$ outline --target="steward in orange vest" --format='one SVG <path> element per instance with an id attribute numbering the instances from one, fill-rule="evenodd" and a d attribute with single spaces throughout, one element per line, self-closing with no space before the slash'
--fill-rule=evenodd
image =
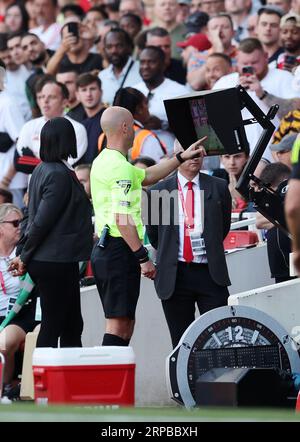
<path id="1" fill-rule="evenodd" d="M 133 146 L 131 150 L 131 159 L 133 160 L 139 157 L 141 154 L 144 141 L 150 136 L 154 137 L 157 140 L 161 147 L 162 152 L 162 156 L 167 154 L 167 150 L 165 145 L 153 131 L 144 128 L 139 122 L 135 121 L 134 125 L 135 135 Z M 98 148 L 99 152 L 106 147 L 106 136 L 102 133 L 98 139 Z"/>

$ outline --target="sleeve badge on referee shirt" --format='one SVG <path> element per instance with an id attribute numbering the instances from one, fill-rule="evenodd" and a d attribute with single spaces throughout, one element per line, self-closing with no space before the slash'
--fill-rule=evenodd
<path id="1" fill-rule="evenodd" d="M 119 185 L 118 186 L 124 189 L 124 194 L 127 195 L 132 185 L 131 180 L 119 180 L 115 182 Z"/>

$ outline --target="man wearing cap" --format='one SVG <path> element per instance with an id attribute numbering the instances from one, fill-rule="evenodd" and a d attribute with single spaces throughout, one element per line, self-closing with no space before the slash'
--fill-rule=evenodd
<path id="1" fill-rule="evenodd" d="M 275 161 L 283 163 L 291 169 L 292 169 L 292 160 L 291 162 L 292 151 L 293 145 L 297 137 L 296 133 L 284 136 L 280 142 L 275 144 L 272 144 L 270 147 L 271 150 Z"/>
<path id="2" fill-rule="evenodd" d="M 228 55 L 232 60 L 234 65 L 237 52 L 237 48 L 233 45 L 232 40 L 234 35 L 233 24 L 230 14 L 220 13 L 212 17 L 211 17 L 208 23 L 208 38 L 212 45 L 208 51 L 201 51 L 196 54 L 191 56 L 188 63 L 188 72 L 187 79 L 192 88 L 196 90 L 201 90 L 205 84 L 205 65 L 208 55 L 216 52 Z"/>
<path id="3" fill-rule="evenodd" d="M 156 46 L 161 48 L 165 54 L 165 77 L 175 81 L 181 84 L 186 84 L 186 70 L 183 66 L 181 61 L 171 57 L 171 51 L 172 41 L 170 35 L 166 29 L 160 27 L 156 27 L 149 30 L 146 35 L 146 46 Z"/>
<path id="4" fill-rule="evenodd" d="M 201 33 L 206 33 L 207 29 L 207 24 L 209 19 L 209 15 L 206 13 L 201 11 L 197 11 L 191 14 L 190 14 L 188 18 L 186 19 L 185 23 L 187 34 L 188 37 L 192 34 Z"/>
<path id="5" fill-rule="evenodd" d="M 300 15 L 293 13 L 289 13 L 282 17 L 280 24 L 281 31 L 280 36 L 284 52 L 280 54 L 277 60 L 277 69 L 284 69 L 293 72 L 295 68 L 299 65 L 300 61 Z"/>
<path id="6" fill-rule="evenodd" d="M 200 52 L 207 51 L 210 47 L 211 49 L 211 44 L 207 37 L 204 33 L 196 33 L 198 34 L 194 34 L 189 37 L 184 41 L 176 43 L 178 44 L 176 45 L 182 49 L 182 51 L 181 56 L 183 60 L 183 62 L 185 66 L 188 64 L 189 60 L 192 56 L 192 55 L 196 55 Z"/>
<path id="7" fill-rule="evenodd" d="M 292 157 L 293 169 L 285 202 L 285 206 L 286 218 L 288 224 L 289 230 L 292 236 L 293 254 L 294 263 L 295 267 L 300 275 L 300 139 L 299 134 L 293 146 Z"/>
<path id="8" fill-rule="evenodd" d="M 183 23 L 188 18 L 190 11 L 190 6 L 191 0 L 178 0 L 179 7 L 178 12 L 176 18 L 177 23 Z"/>

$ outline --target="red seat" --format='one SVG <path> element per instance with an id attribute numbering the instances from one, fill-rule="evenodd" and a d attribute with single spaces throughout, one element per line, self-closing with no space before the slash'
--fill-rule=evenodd
<path id="1" fill-rule="evenodd" d="M 257 234 L 257 233 L 251 231 L 241 230 L 239 231 L 230 231 L 223 242 L 225 250 L 237 248 L 241 248 L 246 247 L 255 246 L 259 241 Z"/>

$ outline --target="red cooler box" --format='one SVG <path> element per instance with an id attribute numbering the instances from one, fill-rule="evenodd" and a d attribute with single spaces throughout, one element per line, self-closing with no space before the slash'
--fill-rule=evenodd
<path id="1" fill-rule="evenodd" d="M 135 357 L 132 347 L 105 346 L 103 347 L 81 348 L 35 348 L 33 355 L 33 366 L 35 401 L 39 403 L 105 404 L 111 405 L 134 406 L 135 376 Z"/>

